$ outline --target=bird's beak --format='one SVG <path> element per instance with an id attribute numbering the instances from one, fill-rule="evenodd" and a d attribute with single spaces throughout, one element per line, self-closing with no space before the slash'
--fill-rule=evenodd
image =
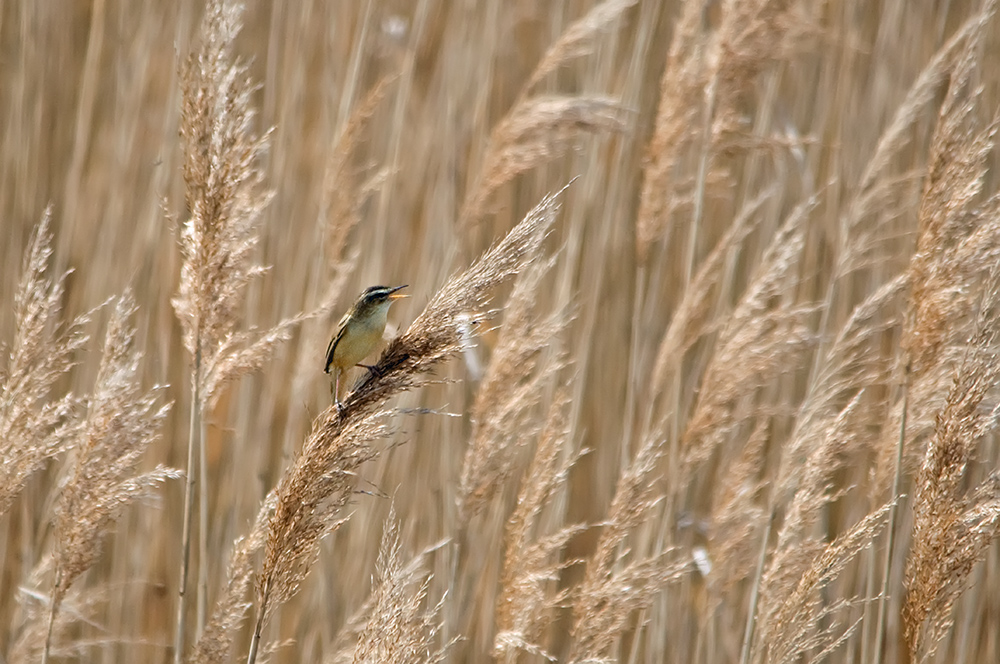
<path id="1" fill-rule="evenodd" d="M 393 288 L 389 296 L 389 299 L 394 300 L 409 297 L 409 295 L 405 294 L 400 294 L 396 292 L 407 287 L 407 285 L 403 285 Z"/>

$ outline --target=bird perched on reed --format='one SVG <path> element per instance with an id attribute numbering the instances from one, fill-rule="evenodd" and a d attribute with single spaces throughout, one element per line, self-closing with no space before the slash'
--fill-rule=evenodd
<path id="1" fill-rule="evenodd" d="M 340 409 L 340 377 L 355 366 L 364 366 L 372 371 L 373 367 L 359 363 L 372 352 L 382 338 L 386 326 L 388 310 L 393 301 L 408 296 L 397 293 L 407 285 L 393 287 L 373 286 L 366 289 L 339 322 L 337 330 L 329 344 L 326 355 L 324 373 L 334 373 L 334 382 L 333 389 L 335 402 Z"/>

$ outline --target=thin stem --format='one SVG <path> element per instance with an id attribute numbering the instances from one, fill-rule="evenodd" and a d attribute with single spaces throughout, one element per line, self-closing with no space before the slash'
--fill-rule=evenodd
<path id="1" fill-rule="evenodd" d="M 892 501 L 890 505 L 887 529 L 887 543 L 882 568 L 882 585 L 879 597 L 879 607 L 877 623 L 875 650 L 872 661 L 876 664 L 881 664 L 883 660 L 882 652 L 886 614 L 886 599 L 888 592 L 893 548 L 895 537 L 895 525 L 902 470 L 902 461 L 907 421 L 908 401 L 908 391 L 910 376 L 910 363 L 906 364 L 904 375 L 902 409 L 900 427 L 898 435 L 892 496 Z"/>
<path id="2" fill-rule="evenodd" d="M 447 586 L 458 601 L 452 601 L 447 605 L 450 613 L 450 619 L 443 622 L 442 628 L 443 642 L 448 643 L 453 639 L 452 632 L 458 624 L 461 603 L 464 598 L 465 588 L 458 585 L 458 574 L 459 560 L 465 548 L 466 536 L 466 522 L 464 516 L 460 516 L 456 535 L 453 541 L 452 554 L 449 564 L 449 585 Z"/>
<path id="3" fill-rule="evenodd" d="M 765 563 L 768 543 L 774 518 L 774 513 L 772 509 L 762 540 L 754 583 L 751 591 L 750 604 L 746 623 L 740 660 L 741 664 L 749 664 L 751 652 L 751 646 L 755 628 L 756 617 L 759 594 Z"/>
<path id="4" fill-rule="evenodd" d="M 54 623 L 59 603 L 57 596 L 57 588 L 59 587 L 61 579 L 61 572 L 57 570 L 53 582 L 52 591 L 50 599 L 50 608 L 46 636 L 41 664 L 47 664 L 49 657 L 52 636 L 54 628 Z"/>
<path id="5" fill-rule="evenodd" d="M 876 552 L 874 547 L 868 547 L 866 551 L 867 563 L 865 595 L 862 626 L 861 649 L 861 653 L 862 661 L 867 661 L 868 654 L 870 650 L 871 634 L 870 616 L 872 608 L 872 599 L 874 594 L 875 578 L 875 560 Z"/>
<path id="6" fill-rule="evenodd" d="M 261 604 L 258 610 L 258 615 L 253 634 L 248 655 L 247 664 L 255 664 L 264 620 L 267 607 L 270 585 L 269 580 L 265 585 L 264 591 L 262 594 Z"/>
<path id="7" fill-rule="evenodd" d="M 205 442 L 205 419 L 202 415 L 198 429 L 199 469 L 200 484 L 199 492 L 199 554 L 197 596 L 196 600 L 197 630 L 196 634 L 200 637 L 206 622 L 208 582 L 208 487 L 207 464 Z"/>
<path id="8" fill-rule="evenodd" d="M 174 664 L 181 664 L 183 657 L 185 614 L 187 601 L 186 586 L 189 570 L 192 509 L 195 487 L 196 433 L 199 427 L 200 375 L 201 353 L 199 334 L 196 330 L 195 339 L 196 352 L 192 378 L 192 400 L 189 424 L 189 438 L 186 473 L 185 496 L 182 535 L 182 553 L 179 586 L 179 597 L 174 640 Z"/>

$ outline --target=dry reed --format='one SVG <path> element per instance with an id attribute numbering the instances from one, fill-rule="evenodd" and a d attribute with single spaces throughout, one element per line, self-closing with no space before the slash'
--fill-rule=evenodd
<path id="1" fill-rule="evenodd" d="M 519 276 L 505 306 L 502 332 L 470 410 L 473 425 L 470 444 L 466 452 L 458 489 L 460 519 L 464 523 L 481 511 L 502 488 L 514 471 L 517 451 L 525 446 L 534 433 L 537 416 L 533 412 L 537 395 L 561 367 L 558 359 L 546 359 L 539 356 L 549 348 L 565 326 L 565 315 L 561 309 L 540 320 L 534 310 L 534 297 L 543 278 L 552 265 L 552 260 L 535 264 Z"/>
<path id="2" fill-rule="evenodd" d="M 337 516 L 353 494 L 358 467 L 378 454 L 371 444 L 386 434 L 386 420 L 392 412 L 383 406 L 395 394 L 416 387 L 428 380 L 427 374 L 440 362 L 463 347 L 462 320 L 470 316 L 480 320 L 488 314 L 484 310 L 491 289 L 525 268 L 532 261 L 558 209 L 555 196 L 549 196 L 536 206 L 509 234 L 466 270 L 446 282 L 404 334 L 392 340 L 373 369 L 344 400 L 342 409 L 332 405 L 317 418 L 300 454 L 279 482 L 274 512 L 269 519 L 264 561 L 256 583 L 257 618 L 248 663 L 255 659 L 263 625 L 270 613 L 296 593 L 319 553 L 319 541 L 343 523 Z"/>
<path id="3" fill-rule="evenodd" d="M 934 434 L 929 442 L 917 480 L 914 501 L 913 543 L 907 560 L 906 573 L 907 596 L 904 608 L 907 642 L 912 656 L 918 661 L 928 660 L 953 621 L 952 608 L 967 583 L 973 566 L 984 558 L 990 544 L 1000 532 L 1000 476 L 995 471 L 970 489 L 963 487 L 978 442 L 996 427 L 995 391 L 1000 379 L 996 349 L 999 282 L 994 268 L 981 307 L 981 313 L 964 358 L 956 368 L 945 406 L 938 416 Z"/>
<path id="4" fill-rule="evenodd" d="M 260 368 L 301 319 L 289 319 L 262 334 L 255 330 L 238 331 L 249 282 L 265 270 L 252 260 L 259 237 L 257 227 L 270 196 L 263 188 L 263 171 L 260 163 L 267 146 L 267 134 L 256 136 L 253 125 L 256 116 L 250 101 L 254 88 L 247 67 L 234 59 L 233 43 L 241 28 L 242 5 L 222 0 L 208 4 L 202 25 L 198 50 L 190 54 L 179 73 L 182 85 L 181 134 L 185 148 L 184 173 L 188 217 L 180 239 L 183 260 L 177 296 L 172 301 L 183 331 L 185 347 L 192 358 L 191 377 L 192 394 L 179 593 L 173 660 L 179 664 L 183 654 L 194 490 L 199 483 L 199 577 L 197 597 L 197 630 L 200 634 L 205 625 L 207 597 L 208 478 L 203 425 L 207 410 L 215 405 L 225 385 Z"/>
<path id="5" fill-rule="evenodd" d="M 520 174 L 536 168 L 563 155 L 576 145 L 584 134 L 623 133 L 628 125 L 628 114 L 617 99 L 597 95 L 579 96 L 563 96 L 547 95 L 522 100 L 493 130 L 487 146 L 479 179 L 464 207 L 463 219 L 474 221 L 487 212 L 486 205 L 493 192 Z"/>
<path id="6" fill-rule="evenodd" d="M 802 0 L 558 0 L 548 3 L 367 2 L 207 3 L 46 3 L 0 2 L 0 226 L 0 562 L 0 660 L 40 661 L 52 616 L 49 660 L 237 662 L 252 638 L 271 662 L 438 661 L 805 662 L 996 662 L 997 515 L 996 326 L 998 57 L 995 3 L 813 3 Z M 376 374 L 362 376 L 338 414 L 319 366 L 344 295 L 375 283 L 409 283 L 420 318 L 388 344 Z M 187 486 L 165 482 L 154 507 L 117 509 L 147 472 L 182 464 L 184 438 L 193 441 Z M 551 200 L 494 254 L 482 254 L 547 193 L 574 177 L 555 224 Z M 180 531 L 192 529 L 190 563 L 200 599 L 179 605 Z M 106 360 L 92 319 L 113 318 Z M 136 307 L 103 312 L 131 283 Z M 287 325 L 310 312 L 300 333 Z"/>
<path id="7" fill-rule="evenodd" d="M 78 400 L 69 394 L 58 398 L 50 396 L 57 380 L 74 366 L 73 355 L 89 340 L 83 329 L 88 317 L 79 317 L 60 330 L 61 302 L 63 298 L 65 275 L 55 281 L 46 276 L 52 251 L 49 224 L 52 209 L 48 209 L 33 234 L 25 254 L 14 303 L 16 330 L 6 363 L 0 375 L 0 438 L 3 448 L 0 458 L 0 514 L 6 512 L 30 475 L 40 469 L 46 460 L 64 451 L 77 432 L 73 413 Z"/>
<path id="8" fill-rule="evenodd" d="M 552 591 L 562 571 L 573 562 L 561 560 L 561 554 L 569 539 L 585 527 L 578 525 L 565 526 L 546 534 L 540 532 L 542 514 L 556 492 L 565 491 L 570 468 L 580 455 L 568 453 L 569 431 L 567 427 L 565 397 L 558 396 L 553 400 L 544 428 L 539 435 L 535 452 L 521 484 L 516 507 L 508 520 L 505 538 L 505 557 L 496 609 L 496 634 L 493 645 L 493 658 L 507 662 L 517 661 L 519 652 L 540 655 L 550 660 L 556 659 L 547 652 L 543 642 L 545 634 L 555 617 L 555 611 L 564 605 L 569 595 L 568 589 Z"/>
<path id="9" fill-rule="evenodd" d="M 55 531 L 54 574 L 47 632 L 42 661 L 47 662 L 57 612 L 69 588 L 79 576 L 94 564 L 100 554 L 103 536 L 126 506 L 151 493 L 152 489 L 167 479 L 181 477 L 180 473 L 162 466 L 144 473 L 137 473 L 136 469 L 147 449 L 154 441 L 170 406 L 156 407 L 163 388 L 156 388 L 143 395 L 138 380 L 140 352 L 134 349 L 135 330 L 129 322 L 137 310 L 131 293 L 127 292 L 116 301 L 108 327 L 101 364 L 93 394 L 87 404 L 87 414 L 82 423 L 74 451 L 73 471 L 61 491 L 55 510 Z"/>
<path id="10" fill-rule="evenodd" d="M 816 307 L 781 301 L 780 294 L 786 291 L 789 280 L 795 280 L 794 271 L 805 241 L 804 225 L 814 202 L 796 207 L 773 239 L 757 273 L 724 327 L 711 360 L 706 368 L 700 392 L 701 396 L 689 420 L 682 441 L 684 467 L 690 468 L 706 461 L 735 427 L 759 408 L 750 402 L 751 388 L 765 386 L 769 377 L 789 369 L 813 343 L 813 337 L 805 322 Z"/>
<path id="11" fill-rule="evenodd" d="M 652 516 L 653 509 L 664 497 L 657 493 L 654 472 L 663 450 L 655 439 L 648 439 L 640 448 L 635 457 L 621 475 L 594 553 L 587 561 L 585 576 L 578 589 L 574 591 L 572 641 L 568 661 L 576 663 L 614 661 L 613 646 L 622 635 L 633 612 L 650 606 L 654 598 L 665 586 L 690 570 L 691 564 L 671 548 L 646 557 L 634 552 L 626 543 L 631 532 Z"/>
<path id="12" fill-rule="evenodd" d="M 403 563 L 398 526 L 394 509 L 390 507 L 389 516 L 384 528 L 377 566 L 369 618 L 358 636 L 352 660 L 355 664 L 406 663 L 431 664 L 444 661 L 449 644 L 435 648 L 436 638 L 441 626 L 437 621 L 442 603 L 424 609 L 428 586 L 426 575 Z"/>

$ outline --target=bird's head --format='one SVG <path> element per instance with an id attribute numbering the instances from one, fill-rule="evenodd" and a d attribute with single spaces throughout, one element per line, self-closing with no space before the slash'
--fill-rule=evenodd
<path id="1" fill-rule="evenodd" d="M 402 289 L 408 287 L 405 285 L 393 287 L 381 286 L 373 286 L 366 289 L 360 296 L 356 306 L 359 313 L 369 312 L 374 312 L 380 310 L 387 310 L 390 304 L 397 299 L 408 297 L 408 295 L 397 293 Z"/>

